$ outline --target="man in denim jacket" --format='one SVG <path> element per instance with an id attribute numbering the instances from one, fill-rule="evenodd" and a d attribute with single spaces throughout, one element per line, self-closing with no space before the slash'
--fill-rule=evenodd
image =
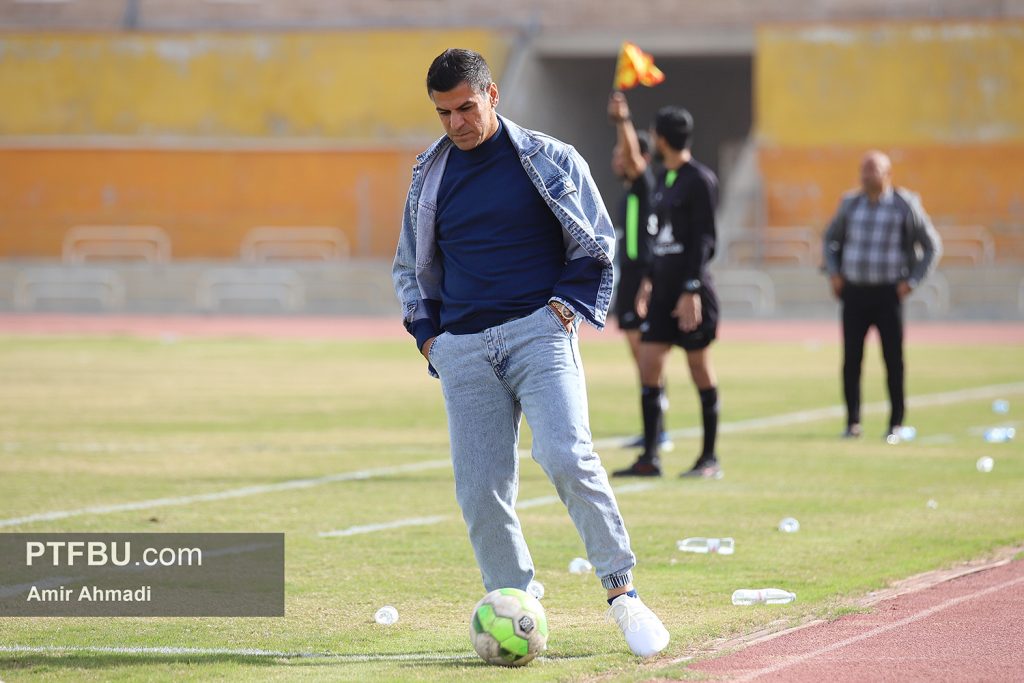
<path id="1" fill-rule="evenodd" d="M 634 654 L 651 657 L 666 647 L 670 636 L 658 618 L 642 603 L 633 587 L 634 553 L 606 474 L 592 446 L 584 375 L 578 345 L 580 318 L 601 329 L 604 325 L 612 289 L 613 227 L 587 165 L 572 147 L 541 133 L 527 130 L 496 114 L 498 89 L 482 56 L 469 50 L 449 49 L 436 58 L 427 72 L 427 89 L 446 134 L 416 159 L 393 270 L 395 287 L 405 313 L 405 325 L 428 362 L 430 373 L 440 378 L 448 416 L 456 492 L 486 590 L 508 587 L 526 589 L 534 575 L 534 566 L 514 508 L 518 492 L 518 446 L 520 419 L 525 412 L 533 433 L 533 455 L 557 489 L 586 546 L 587 554 L 606 590 L 612 613 Z"/>

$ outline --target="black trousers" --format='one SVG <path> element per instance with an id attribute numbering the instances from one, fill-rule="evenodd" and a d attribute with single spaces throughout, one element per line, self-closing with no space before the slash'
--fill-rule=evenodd
<path id="1" fill-rule="evenodd" d="M 904 332 L 902 304 L 898 295 L 896 285 L 857 285 L 846 282 L 842 294 L 842 320 L 844 344 L 843 384 L 849 424 L 860 423 L 862 363 L 866 336 L 872 325 L 878 329 L 887 373 L 887 380 L 891 409 L 889 423 L 890 428 L 903 422 L 905 409 L 903 344 Z"/>

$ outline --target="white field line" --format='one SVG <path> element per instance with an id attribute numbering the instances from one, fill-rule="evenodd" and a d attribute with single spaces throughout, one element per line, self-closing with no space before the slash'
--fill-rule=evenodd
<path id="1" fill-rule="evenodd" d="M 297 489 L 311 488 L 331 483 L 365 479 L 399 473 L 449 467 L 451 462 L 447 459 L 328 475 L 322 477 L 292 480 L 268 485 L 253 486 L 203 494 L 145 500 L 141 501 L 47 512 L 0 520 L 0 528 L 88 515 L 101 515 L 163 507 L 190 505 L 194 503 L 224 500 Z M 823 419 L 840 417 L 845 414 L 845 407 L 837 405 L 824 408 L 783 414 L 761 418 L 721 423 L 719 429 L 721 433 L 732 433 L 811 422 Z M 972 400 L 999 397 L 1009 394 L 1024 393 L 1024 382 L 1019 382 L 912 397 L 907 402 L 912 407 L 923 407 L 952 404 Z M 628 442 L 630 437 L 617 437 L 595 441 L 595 447 L 619 447 Z M 694 437 L 700 435 L 701 427 L 671 431 L 674 437 Z M 863 412 L 872 413 L 886 410 L 889 406 L 881 401 L 863 406 Z"/>
<path id="2" fill-rule="evenodd" d="M 373 533 L 398 528 L 413 526 L 432 525 L 449 520 L 452 515 L 437 515 L 431 516 L 401 519 L 388 522 L 356 526 L 343 529 L 319 532 L 319 537 L 340 537 Z"/>
<path id="3" fill-rule="evenodd" d="M 398 528 L 414 526 L 432 525 L 453 519 L 454 515 L 436 515 L 431 516 L 407 518 L 387 522 L 349 527 L 344 529 L 319 532 L 319 537 L 340 537 L 372 533 Z M 561 502 L 557 496 L 544 496 L 516 502 L 516 509 L 521 510 Z M 656 486 L 652 483 L 637 483 L 624 485 L 613 489 L 615 494 L 619 495 L 649 490 Z"/>
<path id="4" fill-rule="evenodd" d="M 1018 577 L 1003 583 L 950 599 L 929 608 L 917 612 L 901 620 L 875 628 L 865 632 L 800 655 L 789 657 L 778 663 L 758 670 L 751 671 L 740 677 L 731 680 L 737 683 L 751 681 L 763 676 L 773 674 L 793 666 L 804 663 L 856 643 L 903 627 L 966 601 L 1006 589 L 1024 581 L 1024 577 Z"/>
<path id="5" fill-rule="evenodd" d="M 719 433 L 734 433 L 806 423 L 820 420 L 845 417 L 845 406 L 835 405 L 827 407 L 758 418 L 722 423 L 719 427 Z M 954 404 L 972 400 L 995 398 L 1008 394 L 1024 393 L 1024 382 L 995 385 L 911 397 L 906 401 L 909 407 L 919 408 Z M 671 431 L 669 435 L 680 438 L 697 437 L 703 432 L 700 426 Z M 862 413 L 883 413 L 889 409 L 889 403 L 881 401 L 863 405 Z M 621 446 L 630 439 L 611 438 L 594 445 Z"/>
<path id="6" fill-rule="evenodd" d="M 35 646 L 9 645 L 0 647 L 0 653 L 85 654 L 161 655 L 166 656 L 184 655 L 201 656 L 227 656 L 283 658 L 328 658 L 336 661 L 351 662 L 400 661 L 448 661 L 473 659 L 478 656 L 474 653 L 454 654 L 448 655 L 421 653 L 383 654 L 347 654 L 320 652 L 290 652 L 254 649 L 246 649 L 169 647 L 116 647 L 94 646 Z"/>
<path id="7" fill-rule="evenodd" d="M 69 510 L 47 512 L 0 520 L 0 528 L 14 526 L 43 521 L 51 521 L 85 515 L 101 515 L 121 512 L 173 506 L 184 506 L 200 502 L 207 502 L 238 498 L 290 490 L 311 488 L 331 483 L 367 479 L 374 477 L 446 467 L 450 465 L 450 460 L 438 460 L 328 475 L 321 477 L 291 480 L 274 484 L 253 486 L 195 495 L 145 500 L 136 502 L 88 507 Z"/>

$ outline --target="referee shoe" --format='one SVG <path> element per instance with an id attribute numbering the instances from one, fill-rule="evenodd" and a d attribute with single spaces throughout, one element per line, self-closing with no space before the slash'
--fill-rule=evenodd
<path id="1" fill-rule="evenodd" d="M 638 458 L 634 464 L 629 467 L 614 471 L 611 476 L 616 477 L 660 477 L 662 473 L 660 466 L 660 460 L 657 458 L 646 457 L 642 455 Z"/>

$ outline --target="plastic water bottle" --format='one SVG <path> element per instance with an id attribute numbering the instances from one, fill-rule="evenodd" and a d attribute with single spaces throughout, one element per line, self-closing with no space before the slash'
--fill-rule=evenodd
<path id="1" fill-rule="evenodd" d="M 795 518 L 787 517 L 781 520 L 778 525 L 778 529 L 782 532 L 787 533 L 794 533 L 800 530 L 800 524 Z"/>
<path id="2" fill-rule="evenodd" d="M 985 441 L 991 443 L 1004 443 L 1014 439 L 1016 430 L 1012 427 L 996 427 L 990 429 L 985 432 L 984 437 Z"/>
<path id="3" fill-rule="evenodd" d="M 891 445 L 895 445 L 904 441 L 913 441 L 916 437 L 917 431 L 915 427 L 911 426 L 903 426 L 895 429 L 893 432 L 886 436 L 886 442 Z"/>
<path id="4" fill-rule="evenodd" d="M 977 460 L 976 465 L 978 471 L 983 473 L 987 473 L 992 472 L 994 465 L 994 459 L 988 456 L 983 456 Z"/>
<path id="5" fill-rule="evenodd" d="M 526 592 L 538 600 L 543 599 L 545 592 L 543 584 L 535 580 L 531 580 L 527 587 Z"/>
<path id="6" fill-rule="evenodd" d="M 992 408 L 993 412 L 1000 414 L 1004 414 L 1008 413 L 1010 408 L 1008 400 L 999 399 L 992 402 Z"/>
<path id="7" fill-rule="evenodd" d="M 796 599 L 796 594 L 782 589 L 774 588 L 768 588 L 764 589 L 740 589 L 735 591 L 732 595 L 732 605 L 779 604 L 786 604 L 792 602 Z"/>
<path id="8" fill-rule="evenodd" d="M 592 564 L 586 559 L 580 557 L 576 557 L 570 562 L 568 568 L 569 573 L 580 575 L 590 573 L 593 569 Z"/>
<path id="9" fill-rule="evenodd" d="M 677 547 L 679 551 L 706 554 L 716 554 L 729 555 L 734 553 L 734 539 L 730 537 L 724 538 L 715 538 L 693 537 L 677 541 Z"/>
<path id="10" fill-rule="evenodd" d="M 394 606 L 387 605 L 378 609 L 374 615 L 374 619 L 378 624 L 385 625 L 391 625 L 395 623 L 399 620 L 399 615 L 397 610 Z"/>

